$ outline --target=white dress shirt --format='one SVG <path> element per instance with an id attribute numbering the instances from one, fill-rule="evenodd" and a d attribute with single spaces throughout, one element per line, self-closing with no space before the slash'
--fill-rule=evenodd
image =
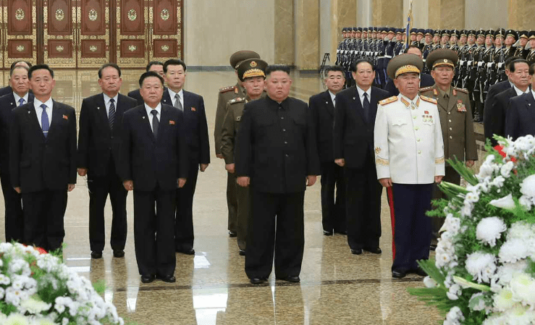
<path id="1" fill-rule="evenodd" d="M 365 94 L 366 92 L 369 103 L 371 103 L 371 87 L 366 91 L 362 90 L 360 87 L 356 86 L 358 92 L 362 107 L 364 106 L 364 92 Z"/>
<path id="2" fill-rule="evenodd" d="M 15 99 L 15 104 L 18 108 L 19 104 L 20 97 L 21 98 L 25 99 L 24 100 L 24 101 L 23 105 L 28 103 L 28 99 L 29 95 L 28 95 L 29 93 L 27 92 L 24 97 L 21 97 L 19 95 L 14 92 L 13 91 L 13 95 Z"/>
<path id="3" fill-rule="evenodd" d="M 167 88 L 171 99 L 172 105 L 173 106 L 175 106 L 175 95 L 178 94 L 169 88 Z M 184 102 L 183 89 L 181 89 L 178 93 L 180 102 L 181 104 L 182 110 L 184 107 Z"/>
<path id="4" fill-rule="evenodd" d="M 46 113 L 48 117 L 49 124 L 49 128 L 51 126 L 52 122 L 52 117 L 53 103 L 52 98 L 50 98 L 45 102 L 44 103 L 35 98 L 33 103 L 39 124 L 42 128 L 41 116 L 43 112 L 43 108 L 39 107 L 43 104 L 47 105 Z"/>
<path id="5" fill-rule="evenodd" d="M 330 90 L 328 91 L 332 101 L 334 108 L 336 105 L 335 99 L 336 95 L 334 94 L 333 94 Z"/>
<path id="6" fill-rule="evenodd" d="M 145 105 L 146 110 L 149 120 L 149 124 L 152 131 L 152 123 L 154 116 L 151 112 L 153 109 L 145 103 L 144 105 Z M 160 121 L 161 113 L 161 104 L 160 102 L 154 110 L 158 111 L 158 113 L 156 116 L 158 120 L 159 121 Z"/>
<path id="7" fill-rule="evenodd" d="M 109 117 L 110 104 L 111 104 L 110 100 L 111 98 L 107 95 L 103 93 L 107 116 Z M 115 97 L 113 97 L 114 100 L 115 110 L 117 113 L 118 95 L 118 93 Z"/>
<path id="8" fill-rule="evenodd" d="M 524 92 L 522 91 L 515 86 L 513 86 L 515 91 L 517 95 L 518 96 L 523 95 L 521 94 L 528 93 L 530 90 L 528 86 L 528 89 Z"/>

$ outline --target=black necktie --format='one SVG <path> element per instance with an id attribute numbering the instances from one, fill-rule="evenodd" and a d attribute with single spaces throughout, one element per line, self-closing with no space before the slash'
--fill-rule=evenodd
<path id="1" fill-rule="evenodd" d="M 158 113 L 158 111 L 154 109 L 151 112 L 151 113 L 153 116 L 152 123 L 152 127 L 153 133 L 155 138 L 157 138 L 159 125 L 159 121 L 157 117 Z"/>
<path id="2" fill-rule="evenodd" d="M 363 108 L 364 114 L 366 122 L 367 123 L 369 122 L 369 118 L 370 104 L 368 98 L 368 94 L 366 92 L 364 93 Z"/>
<path id="3" fill-rule="evenodd" d="M 110 98 L 109 116 L 109 125 L 111 130 L 113 130 L 114 119 L 115 115 L 115 108 L 114 101 L 116 101 L 112 98 L 111 100 Z"/>

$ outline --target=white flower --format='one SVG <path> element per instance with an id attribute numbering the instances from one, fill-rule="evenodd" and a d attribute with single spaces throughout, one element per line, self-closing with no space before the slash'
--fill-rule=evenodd
<path id="1" fill-rule="evenodd" d="M 469 202 L 466 202 L 465 200 L 465 204 L 464 204 L 462 209 L 461 210 L 461 216 L 466 217 L 470 217 L 472 212 L 473 206 L 474 205 Z"/>
<path id="2" fill-rule="evenodd" d="M 535 175 L 530 175 L 523 180 L 521 185 L 520 192 L 524 195 L 530 198 L 534 198 L 535 196 Z"/>
<path id="3" fill-rule="evenodd" d="M 448 214 L 445 219 L 443 227 L 439 230 L 442 232 L 443 231 L 447 231 L 456 234 L 458 233 L 460 229 L 461 221 L 460 219 L 455 217 L 451 214 Z"/>
<path id="4" fill-rule="evenodd" d="M 527 197 L 524 195 L 522 195 L 519 200 L 520 205 L 522 206 L 528 211 L 530 210 L 533 204 L 531 200 Z"/>
<path id="5" fill-rule="evenodd" d="M 474 191 L 475 192 L 468 192 L 465 197 L 465 200 L 468 202 L 473 203 L 477 203 L 479 200 L 479 195 L 478 193 Z"/>
<path id="6" fill-rule="evenodd" d="M 449 290 L 447 293 L 448 298 L 451 300 L 457 300 L 462 293 L 462 290 L 459 284 L 453 284 L 449 289 Z"/>
<path id="7" fill-rule="evenodd" d="M 487 308 L 484 297 L 485 297 L 483 293 L 476 293 L 478 294 L 473 294 L 471 298 L 470 297 L 469 306 L 470 306 L 472 310 L 477 311 L 485 310 Z"/>
<path id="8" fill-rule="evenodd" d="M 492 200 L 489 204 L 500 208 L 507 209 L 511 209 L 515 208 L 515 203 L 512 197 L 512 194 L 510 194 L 500 199 L 494 200 Z"/>
<path id="9" fill-rule="evenodd" d="M 458 325 L 462 324 L 460 323 L 465 320 L 465 319 L 459 307 L 456 306 L 451 308 L 446 317 L 444 324 Z"/>
<path id="10" fill-rule="evenodd" d="M 510 177 L 510 174 L 512 170 L 514 167 L 514 163 L 511 161 L 509 161 L 501 167 L 500 172 L 502 176 L 506 178 Z"/>
<path id="11" fill-rule="evenodd" d="M 505 311 L 511 308 L 516 303 L 513 299 L 513 295 L 512 291 L 508 288 L 505 288 L 496 295 L 494 297 L 494 307 L 499 311 Z"/>
<path id="12" fill-rule="evenodd" d="M 28 325 L 28 323 L 27 318 L 20 314 L 10 314 L 9 316 L 3 324 L 6 325 Z"/>
<path id="13" fill-rule="evenodd" d="M 491 183 L 491 185 L 499 188 L 503 187 L 505 180 L 505 178 L 501 176 L 497 176 Z"/>
<path id="14" fill-rule="evenodd" d="M 493 247 L 496 245 L 496 240 L 501 237 L 501 233 L 507 230 L 507 227 L 500 217 L 488 217 L 481 220 L 477 226 L 476 235 L 477 239 Z"/>
<path id="15" fill-rule="evenodd" d="M 429 288 L 433 288 L 437 286 L 437 282 L 430 277 L 428 276 L 426 276 L 423 281 L 426 287 Z"/>
<path id="16" fill-rule="evenodd" d="M 512 279 L 516 274 L 524 272 L 528 265 L 526 260 L 522 260 L 515 263 L 506 263 L 499 267 L 494 280 L 496 280 L 498 284 L 504 286 L 509 284 Z"/>
<path id="17" fill-rule="evenodd" d="M 473 277 L 478 283 L 485 282 L 489 282 L 491 277 L 495 272 L 496 268 L 495 261 L 495 256 L 487 253 L 475 252 L 467 256 L 466 265 L 466 269 Z"/>
<path id="18" fill-rule="evenodd" d="M 513 263 L 521 259 L 525 259 L 529 254 L 528 248 L 523 240 L 517 238 L 506 241 L 508 242 L 504 243 L 500 249 L 499 256 L 501 263 Z"/>
<path id="19" fill-rule="evenodd" d="M 41 300 L 34 299 L 33 297 L 29 297 L 31 298 L 27 299 L 21 303 L 21 308 L 27 311 L 32 314 L 38 314 L 51 308 L 51 304 L 46 303 Z"/>
<path id="20" fill-rule="evenodd" d="M 513 299 L 520 301 L 528 305 L 535 306 L 535 280 L 525 273 L 521 273 L 514 276 L 510 283 L 511 291 L 513 295 Z"/>

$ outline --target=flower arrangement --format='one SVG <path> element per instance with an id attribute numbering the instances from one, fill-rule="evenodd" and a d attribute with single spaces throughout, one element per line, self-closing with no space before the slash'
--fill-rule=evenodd
<path id="1" fill-rule="evenodd" d="M 0 324 L 39 325 L 60 324 L 64 325 L 79 324 L 124 324 L 123 320 L 117 314 L 116 308 L 111 303 L 106 303 L 88 280 L 67 267 L 60 259 L 52 254 L 48 254 L 41 249 L 22 245 L 17 243 L 0 243 Z"/>
<path id="2" fill-rule="evenodd" d="M 439 186 L 449 199 L 434 202 L 438 209 L 428 212 L 430 216 L 446 218 L 436 250 L 435 260 L 418 262 L 428 275 L 424 280 L 425 288 L 412 288 L 408 291 L 430 305 L 436 306 L 445 316 L 444 325 L 479 324 L 489 325 L 508 324 L 535 324 L 535 139 L 532 135 L 513 140 L 496 137 L 502 147 L 499 151 L 487 144 L 486 148 L 489 153 L 476 176 L 458 160 L 448 162 L 470 184 L 465 188 L 444 182 Z"/>

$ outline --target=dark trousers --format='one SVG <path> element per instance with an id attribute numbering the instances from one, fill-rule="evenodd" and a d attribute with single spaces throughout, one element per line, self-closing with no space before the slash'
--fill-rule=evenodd
<path id="1" fill-rule="evenodd" d="M 22 199 L 21 195 L 15 191 L 11 184 L 9 173 L 3 173 L 0 175 L 1 184 L 4 198 L 5 210 L 5 234 L 6 242 L 16 241 L 21 242 L 23 241 L 24 219 L 22 208 Z"/>
<path id="2" fill-rule="evenodd" d="M 250 212 L 250 202 L 249 187 L 242 187 L 235 183 L 237 194 L 238 209 L 237 228 L 237 238 L 238 246 L 240 250 L 246 250 L 247 236 L 247 232 L 248 220 Z"/>
<path id="3" fill-rule="evenodd" d="M 381 234 L 381 222 L 380 218 L 381 210 L 381 203 L 382 185 L 378 182 L 375 164 L 371 155 L 363 168 L 345 168 L 346 196 L 346 209 L 347 231 L 348 243 L 351 249 L 374 248 L 379 247 L 379 241 Z"/>
<path id="4" fill-rule="evenodd" d="M 296 276 L 300 274 L 303 256 L 304 246 L 304 192 L 279 194 L 275 193 L 263 193 L 252 187 L 249 193 L 251 197 L 251 212 L 248 225 L 247 250 L 245 261 L 245 270 L 248 278 L 268 278 L 271 272 L 273 264 L 275 258 L 275 273 L 277 278 L 284 278 L 290 276 Z"/>
<path id="5" fill-rule="evenodd" d="M 192 212 L 193 201 L 199 170 L 199 160 L 192 160 L 189 165 L 190 170 L 184 187 L 176 190 L 176 210 L 175 233 L 175 249 L 178 251 L 187 251 L 193 249 L 194 239 L 193 217 Z"/>
<path id="6" fill-rule="evenodd" d="M 115 171 L 115 167 L 111 159 L 108 169 L 108 175 L 101 177 L 88 177 L 87 186 L 89 190 L 89 242 L 92 252 L 100 252 L 104 249 L 105 241 L 104 210 L 109 193 L 113 213 L 111 227 L 111 235 L 110 242 L 111 248 L 115 251 L 123 251 L 126 241 L 127 228 L 126 213 L 126 198 L 129 192 L 124 189 L 123 182 L 119 177 Z"/>
<path id="7" fill-rule="evenodd" d="M 45 190 L 22 194 L 24 221 L 24 238 L 23 242 L 28 245 L 34 245 L 42 248 L 48 251 L 53 251 L 61 248 L 65 234 L 64 227 L 64 217 L 67 204 L 67 188 L 63 190 Z"/>
<path id="8" fill-rule="evenodd" d="M 461 177 L 454 168 L 450 167 L 451 166 L 446 166 L 445 171 L 445 175 L 442 180 L 449 183 L 460 185 Z M 439 231 L 442 227 L 446 218 L 433 217 L 431 221 L 432 221 L 432 240 L 435 244 L 439 235 Z M 439 189 L 436 183 L 433 188 L 433 200 L 439 199 L 443 199 L 441 198 L 447 199 L 447 196 Z"/>
<path id="9" fill-rule="evenodd" d="M 227 189 L 226 193 L 228 212 L 228 230 L 236 234 L 238 230 L 237 226 L 238 222 L 237 217 L 238 219 L 238 204 L 236 184 L 236 179 L 235 174 L 228 173 L 227 182 Z"/>
<path id="10" fill-rule="evenodd" d="M 162 275 L 162 276 L 174 274 L 176 264 L 176 260 L 174 248 L 174 222 L 175 200 L 176 190 L 162 190 L 158 188 L 152 191 L 142 191 L 134 190 L 134 229 L 135 249 L 139 272 L 142 275 Z"/>
<path id="11" fill-rule="evenodd" d="M 323 230 L 327 231 L 346 232 L 346 189 L 344 175 L 344 169 L 333 162 L 323 162 L 321 165 L 321 193 L 322 215 L 322 220 Z M 335 187 L 336 189 L 336 198 L 335 195 Z"/>
<path id="12" fill-rule="evenodd" d="M 394 183 L 388 190 L 391 213 L 393 237 L 393 270 L 406 271 L 417 269 L 417 260 L 428 259 L 431 234 L 431 219 L 424 214 L 431 209 L 431 201 L 433 184 L 398 184 Z"/>

